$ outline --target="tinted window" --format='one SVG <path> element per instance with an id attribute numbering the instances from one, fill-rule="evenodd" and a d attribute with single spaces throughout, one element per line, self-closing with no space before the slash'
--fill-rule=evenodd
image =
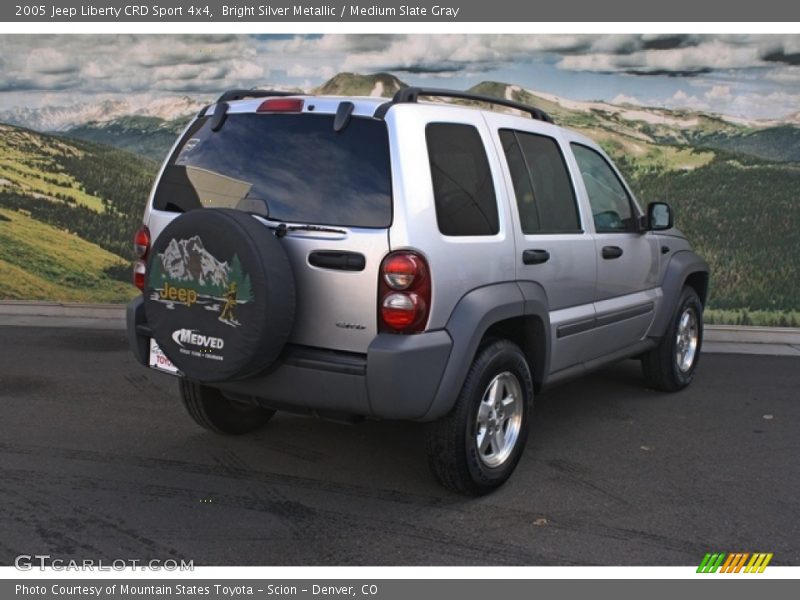
<path id="1" fill-rule="evenodd" d="M 202 207 L 230 207 L 262 214 L 279 221 L 362 227 L 389 227 L 392 216 L 391 182 L 387 130 L 384 122 L 354 117 L 342 132 L 333 132 L 333 115 L 283 114 L 230 114 L 219 131 L 211 131 L 209 119 L 201 119 L 185 137 L 179 149 L 172 157 L 156 190 L 154 205 L 156 209 L 184 211 Z"/>
<path id="2" fill-rule="evenodd" d="M 575 196 L 564 159 L 556 141 L 549 137 L 511 130 L 501 130 L 500 135 L 514 186 L 522 230 L 525 234 L 576 232 L 581 231 Z"/>
<path id="3" fill-rule="evenodd" d="M 635 231 L 636 225 L 631 200 L 621 181 L 605 159 L 597 152 L 587 147 L 577 144 L 572 144 L 573 151 L 584 182 L 591 206 L 596 231 L 605 233 Z"/>
<path id="4" fill-rule="evenodd" d="M 494 186 L 485 150 L 477 129 L 471 125 L 436 123 L 427 125 L 426 136 L 439 230 L 445 235 L 456 236 L 479 235 L 493 235 L 499 232 L 499 221 Z"/>

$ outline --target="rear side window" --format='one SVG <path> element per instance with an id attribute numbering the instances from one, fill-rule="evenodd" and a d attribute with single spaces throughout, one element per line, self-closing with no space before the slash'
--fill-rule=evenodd
<path id="1" fill-rule="evenodd" d="M 156 188 L 154 207 L 160 210 L 184 211 L 204 207 L 229 207 L 264 215 L 273 220 L 312 224 L 381 228 L 391 226 L 392 204 L 388 134 L 384 121 L 354 117 L 345 129 L 339 132 L 333 130 L 333 115 L 285 114 L 229 114 L 219 131 L 212 131 L 208 117 L 201 119 L 191 128 L 170 160 Z"/>
<path id="2" fill-rule="evenodd" d="M 496 235 L 499 230 L 499 219 L 495 191 L 487 157 L 482 140 L 476 128 L 470 125 L 446 123 L 431 123 L 426 128 L 426 138 L 432 178 L 438 227 L 442 234 L 450 236 L 469 236 Z"/>
<path id="3" fill-rule="evenodd" d="M 526 234 L 567 233 L 581 232 L 580 222 L 575 195 L 563 156 L 556 141 L 550 137 L 512 130 L 501 130 L 499 134 L 507 160 L 514 187 L 522 230 Z"/>

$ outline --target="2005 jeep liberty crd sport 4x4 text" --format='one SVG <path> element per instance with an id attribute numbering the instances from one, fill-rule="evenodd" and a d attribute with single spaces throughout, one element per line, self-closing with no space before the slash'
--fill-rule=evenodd
<path id="1" fill-rule="evenodd" d="M 160 172 L 135 241 L 138 255 L 133 278 L 143 293 L 128 306 L 128 331 L 132 348 L 140 363 L 178 375 L 181 398 L 193 420 L 211 431 L 236 434 L 259 428 L 279 409 L 345 419 L 378 418 L 428 422 L 427 450 L 433 474 L 445 487 L 467 494 L 483 494 L 501 485 L 518 465 L 528 434 L 534 395 L 547 386 L 619 359 L 639 357 L 649 386 L 675 392 L 692 382 L 701 347 L 709 268 L 674 227 L 670 206 L 653 202 L 643 212 L 616 168 L 596 143 L 556 125 L 541 110 L 514 102 L 448 90 L 404 88 L 392 99 L 303 96 L 280 92 L 232 90 L 201 112 L 180 138 Z M 417 101 L 424 95 L 505 105 L 527 116 L 516 116 L 453 103 Z"/>

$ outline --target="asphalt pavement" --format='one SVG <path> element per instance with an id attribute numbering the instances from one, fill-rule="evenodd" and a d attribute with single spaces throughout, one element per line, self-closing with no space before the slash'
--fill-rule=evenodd
<path id="1" fill-rule="evenodd" d="M 536 397 L 533 428 L 523 460 L 506 486 L 485 498 L 465 499 L 440 489 L 427 471 L 422 424 L 384 422 L 349 425 L 278 413 L 263 431 L 240 437 L 217 436 L 200 429 L 183 412 L 173 378 L 139 367 L 128 352 L 123 331 L 0 327 L 0 565 L 11 565 L 18 554 L 47 554 L 60 559 L 183 559 L 209 565 L 697 565 L 706 552 L 774 552 L 773 565 L 800 565 L 800 357 L 704 354 L 693 386 L 675 396 L 644 389 L 638 363 L 629 360 Z"/>

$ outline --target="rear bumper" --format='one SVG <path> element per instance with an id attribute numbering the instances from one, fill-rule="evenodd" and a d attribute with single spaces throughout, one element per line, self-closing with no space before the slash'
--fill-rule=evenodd
<path id="1" fill-rule="evenodd" d="M 250 378 L 212 385 L 224 391 L 259 398 L 265 403 L 279 409 L 375 417 L 385 419 L 418 420 L 427 414 L 436 395 L 452 349 L 452 340 L 445 330 L 408 336 L 381 334 L 376 336 L 365 354 L 346 353 L 314 348 L 287 345 L 279 360 L 266 372 Z M 148 365 L 150 337 L 141 296 L 129 304 L 127 310 L 127 326 L 129 345 L 137 360 L 143 365 Z"/>

